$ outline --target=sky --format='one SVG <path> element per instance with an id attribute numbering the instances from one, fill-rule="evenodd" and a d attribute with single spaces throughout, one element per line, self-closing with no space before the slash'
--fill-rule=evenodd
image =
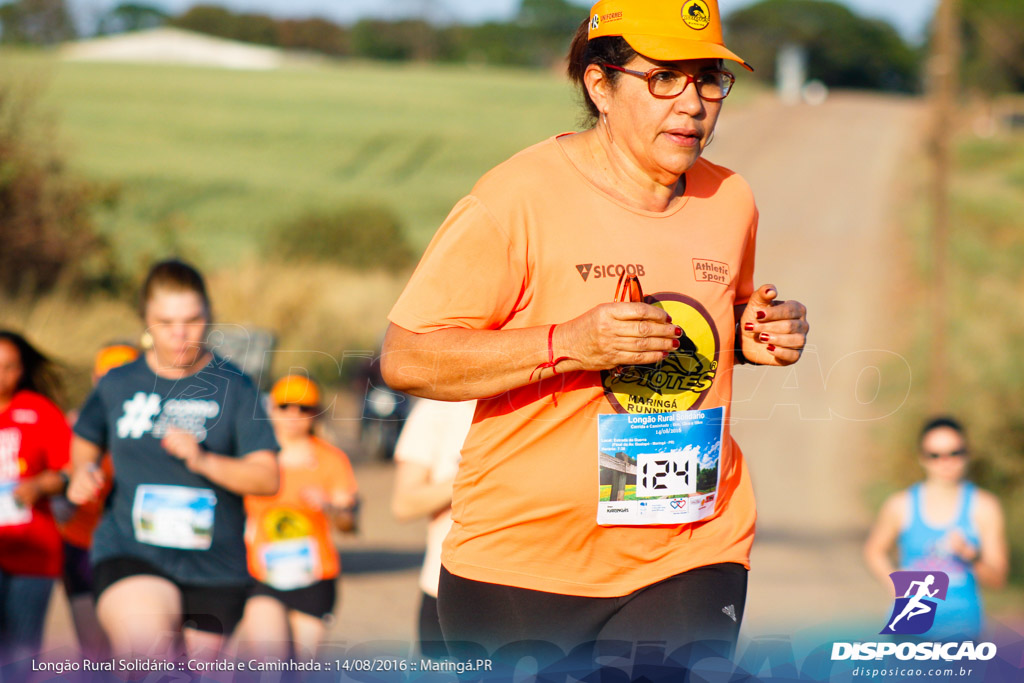
<path id="1" fill-rule="evenodd" d="M 441 22 L 475 22 L 506 19 L 514 15 L 519 5 L 519 0 L 200 0 L 212 4 L 218 4 L 239 11 L 247 11 L 297 17 L 318 15 L 343 23 L 350 23 L 366 16 L 381 17 L 418 16 Z M 860 14 L 885 19 L 896 27 L 906 39 L 916 42 L 923 37 L 925 27 L 937 4 L 937 0 L 838 0 Z M 120 0 L 66 0 L 84 28 L 95 23 L 95 19 L 105 11 L 118 4 Z M 193 0 L 140 0 L 173 13 L 178 13 L 199 2 Z M 752 3 L 755 0 L 719 0 L 720 10 L 726 15 L 731 11 Z M 589 4 L 571 0 L 584 7 Z"/>

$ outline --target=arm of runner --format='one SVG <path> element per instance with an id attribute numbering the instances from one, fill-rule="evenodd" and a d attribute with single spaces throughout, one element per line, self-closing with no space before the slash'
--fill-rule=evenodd
<path id="1" fill-rule="evenodd" d="M 806 318 L 806 307 L 798 301 L 777 300 L 778 292 L 774 285 L 766 284 L 755 291 L 746 305 L 737 307 L 738 332 L 741 336 L 741 347 L 743 355 L 747 362 L 756 364 L 782 366 L 790 365 L 798 361 L 805 345 L 809 327 Z"/>
<path id="2" fill-rule="evenodd" d="M 483 330 L 451 328 L 418 334 L 391 323 L 385 337 L 381 363 L 384 380 L 393 388 L 416 396 L 451 401 L 490 397 L 553 375 L 578 370 L 605 370 L 621 365 L 651 364 L 661 360 L 678 346 L 682 330 L 673 324 L 666 311 L 647 304 L 636 302 L 602 304 L 567 322 L 557 324 L 552 334 L 549 352 L 550 325 L 512 330 Z M 553 360 L 560 360 L 554 367 L 545 365 Z"/>
<path id="3" fill-rule="evenodd" d="M 263 496 L 275 494 L 279 487 L 280 478 L 279 469 L 275 453 L 269 450 L 255 451 L 240 457 L 225 456 L 205 451 L 191 433 L 175 428 L 170 428 L 161 443 L 165 450 L 173 457 L 180 459 L 189 470 L 238 495 L 252 495 Z"/>
<path id="4" fill-rule="evenodd" d="M 902 512 L 906 508 L 905 492 L 891 496 L 886 500 L 870 533 L 863 550 L 864 558 L 869 570 L 887 589 L 891 596 L 894 596 L 894 586 L 888 576 L 897 569 L 889 556 L 897 541 L 903 523 Z"/>
<path id="5" fill-rule="evenodd" d="M 65 489 L 65 481 L 58 471 L 46 470 L 34 476 L 20 481 L 12 493 L 13 497 L 26 507 L 32 507 L 41 497 L 63 494 Z"/>
<path id="6" fill-rule="evenodd" d="M 992 494 L 986 491 L 979 491 L 976 497 L 975 523 L 978 530 L 980 545 L 976 552 L 973 567 L 979 583 L 990 588 L 1001 588 L 1006 584 L 1009 568 L 1009 556 L 1005 530 L 1005 519 L 998 499 Z"/>
<path id="7" fill-rule="evenodd" d="M 355 533 L 358 529 L 358 521 L 359 501 L 356 494 L 346 491 L 337 491 L 328 504 L 324 506 L 324 511 L 338 530 L 347 533 Z"/>
<path id="8" fill-rule="evenodd" d="M 72 471 L 66 492 L 66 496 L 70 502 L 78 505 L 95 500 L 98 496 L 105 482 L 105 477 L 98 467 L 98 463 L 102 453 L 101 447 L 75 434 L 71 446 L 71 463 Z"/>
<path id="9" fill-rule="evenodd" d="M 392 514 L 398 521 L 405 522 L 426 516 L 432 517 L 451 506 L 453 480 L 430 483 L 430 467 L 418 463 L 398 461 L 397 465 L 391 505 Z"/>

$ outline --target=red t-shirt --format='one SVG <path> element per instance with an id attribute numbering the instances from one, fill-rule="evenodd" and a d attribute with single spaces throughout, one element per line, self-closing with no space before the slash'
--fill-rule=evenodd
<path id="1" fill-rule="evenodd" d="M 15 394 L 10 404 L 0 414 L 0 569 L 10 574 L 58 577 L 62 569 L 62 548 L 61 539 L 46 496 L 41 497 L 30 510 L 16 503 L 12 495 L 19 482 L 47 470 L 61 470 L 69 460 L 70 429 L 60 409 L 44 396 L 23 389 Z"/>

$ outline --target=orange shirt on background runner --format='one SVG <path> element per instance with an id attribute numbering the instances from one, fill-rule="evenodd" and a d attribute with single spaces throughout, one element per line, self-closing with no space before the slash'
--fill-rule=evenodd
<path id="1" fill-rule="evenodd" d="M 666 212 L 640 211 L 614 199 L 589 182 L 552 138 L 525 150 L 486 174 L 446 218 L 389 317 L 394 324 L 419 334 L 447 328 L 514 329 L 563 323 L 613 298 L 620 273 L 637 274 L 646 295 L 666 309 L 688 338 L 664 364 L 663 390 L 625 385 L 607 372 L 569 372 L 479 401 L 454 488 L 453 528 L 445 542 L 442 560 L 449 572 L 469 579 L 562 594 L 596 597 L 621 596 L 690 569 L 719 562 L 749 563 L 756 511 L 748 470 L 728 428 L 735 332 L 734 305 L 745 303 L 752 293 L 757 212 L 749 186 L 739 175 L 701 159 L 686 174 L 685 198 Z M 717 408 L 724 408 L 718 491 L 701 502 L 715 511 L 699 522 L 656 526 L 602 526 L 596 523 L 599 491 L 598 415 Z M 474 368 L 466 366 L 465 382 L 473 382 Z"/>
<path id="2" fill-rule="evenodd" d="M 308 466 L 281 466 L 280 490 L 274 496 L 246 496 L 244 500 L 248 519 L 245 534 L 249 571 L 258 581 L 275 585 L 265 560 L 275 547 L 292 547 L 296 544 L 307 544 L 303 550 L 312 552 L 310 580 L 306 585 L 322 580 L 336 577 L 340 571 L 340 563 L 331 536 L 331 522 L 323 512 L 305 499 L 304 492 L 311 490 L 317 491 L 323 499 L 330 501 L 335 492 L 357 493 L 357 485 L 349 459 L 343 451 L 316 437 L 311 437 L 312 464 Z"/>
<path id="3" fill-rule="evenodd" d="M 76 506 L 70 517 L 62 524 L 58 525 L 61 535 L 66 542 L 78 548 L 86 550 L 91 547 L 93 533 L 100 520 L 106 504 L 106 500 L 113 486 L 114 474 L 112 460 L 108 452 L 104 454 L 100 461 L 100 469 L 105 478 L 105 483 L 95 499 L 83 504 Z"/>

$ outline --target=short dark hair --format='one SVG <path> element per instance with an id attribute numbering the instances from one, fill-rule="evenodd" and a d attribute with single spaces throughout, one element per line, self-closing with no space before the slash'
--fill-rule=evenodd
<path id="1" fill-rule="evenodd" d="M 155 264 L 151 267 L 145 279 L 140 296 L 139 309 L 140 317 L 145 318 L 146 307 L 156 291 L 162 290 L 174 292 L 192 292 L 198 295 L 202 301 L 206 311 L 208 319 L 212 317 L 212 311 L 204 280 L 198 270 L 189 264 L 176 259 L 169 259 Z"/>
<path id="2" fill-rule="evenodd" d="M 950 416 L 939 416 L 928 419 L 920 431 L 918 441 L 919 447 L 928 433 L 934 430 L 942 428 L 947 428 L 956 432 L 966 442 L 967 437 L 966 431 L 961 422 Z"/>
<path id="3" fill-rule="evenodd" d="M 23 372 L 14 391 L 27 390 L 39 393 L 54 402 L 58 402 L 62 397 L 62 387 L 56 364 L 31 344 L 24 336 L 11 330 L 0 330 L 0 341 L 6 341 L 15 347 L 18 353 Z"/>
<path id="4" fill-rule="evenodd" d="M 584 121 L 588 125 L 593 125 L 601 115 L 591 98 L 584 82 L 584 74 L 591 64 L 609 64 L 622 67 L 639 54 L 620 36 L 605 36 L 588 40 L 590 17 L 582 21 L 574 37 L 569 50 L 567 72 L 573 83 L 578 87 L 581 101 L 586 111 Z M 614 84 L 621 73 L 601 67 L 606 77 Z"/>

